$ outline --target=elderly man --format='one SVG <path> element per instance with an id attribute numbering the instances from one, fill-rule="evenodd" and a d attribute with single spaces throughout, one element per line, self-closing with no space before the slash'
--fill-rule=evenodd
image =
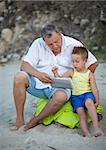
<path id="1" fill-rule="evenodd" d="M 51 99 L 38 116 L 34 116 L 29 122 L 26 126 L 28 130 L 29 129 L 35 126 L 43 119 L 48 116 L 57 112 L 62 106 L 66 101 L 68 101 L 71 95 L 71 91 L 70 89 L 60 88 L 55 88 L 51 87 L 52 79 L 53 75 L 52 68 L 54 65 L 58 67 L 60 73 L 62 74 L 68 70 L 68 69 L 73 68 L 73 66 L 71 56 L 72 51 L 75 45 L 76 46 L 83 46 L 83 44 L 75 39 L 71 37 L 65 36 L 53 25 L 48 25 L 44 26 L 41 32 L 41 38 L 36 39 L 32 44 L 28 52 L 22 61 L 21 70 L 15 77 L 14 82 L 14 87 L 13 92 L 15 103 L 17 115 L 16 121 L 16 125 L 17 129 L 24 125 L 24 106 L 26 99 L 26 91 L 32 95 L 41 98 L 46 98 Z M 89 52 L 88 61 L 86 65 L 87 69 L 88 68 L 93 72 L 94 72 L 98 64 L 97 59 L 92 55 L 90 51 Z"/>

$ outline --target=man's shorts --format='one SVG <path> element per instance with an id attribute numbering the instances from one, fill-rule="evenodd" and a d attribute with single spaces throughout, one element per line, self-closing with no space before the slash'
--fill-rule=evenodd
<path id="1" fill-rule="evenodd" d="M 72 100 L 71 101 L 73 108 L 74 113 L 79 107 L 82 107 L 86 110 L 87 109 L 85 105 L 85 101 L 88 99 L 89 99 L 93 100 L 94 104 L 96 102 L 95 99 L 95 98 L 92 92 L 86 92 L 86 93 L 79 95 L 72 95 Z"/>
<path id="2" fill-rule="evenodd" d="M 39 89 L 36 88 L 36 81 L 33 76 L 30 75 L 24 72 L 27 76 L 29 81 L 29 87 L 27 88 L 27 92 L 36 97 L 47 99 L 45 98 L 50 99 L 51 99 L 55 92 L 60 90 L 64 91 L 67 95 L 67 101 L 70 99 L 71 95 L 71 90 L 70 89 L 62 88 L 54 88 L 50 87 Z"/>

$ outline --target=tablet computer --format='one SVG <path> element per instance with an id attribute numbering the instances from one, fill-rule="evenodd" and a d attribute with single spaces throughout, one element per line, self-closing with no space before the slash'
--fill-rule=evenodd
<path id="1" fill-rule="evenodd" d="M 52 85 L 51 83 L 52 87 L 63 88 L 67 88 L 72 89 L 73 88 L 73 84 L 71 78 L 65 78 L 55 77 L 54 79 L 53 77 L 53 81 Z"/>

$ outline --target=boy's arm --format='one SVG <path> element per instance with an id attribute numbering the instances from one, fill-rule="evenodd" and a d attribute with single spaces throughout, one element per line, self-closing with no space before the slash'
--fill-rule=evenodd
<path id="1" fill-rule="evenodd" d="M 90 81 L 91 89 L 95 97 L 96 101 L 95 106 L 97 107 L 99 104 L 99 90 L 98 90 L 95 78 L 94 74 L 91 72 L 90 73 Z"/>
<path id="2" fill-rule="evenodd" d="M 72 76 L 74 72 L 74 70 L 72 69 L 69 70 L 62 75 L 60 74 L 57 67 L 55 65 L 52 69 L 52 73 L 53 72 L 55 77 L 72 77 Z"/>
<path id="3" fill-rule="evenodd" d="M 72 77 L 74 73 L 74 71 L 75 70 L 71 69 L 69 70 L 62 75 L 62 77 Z"/>

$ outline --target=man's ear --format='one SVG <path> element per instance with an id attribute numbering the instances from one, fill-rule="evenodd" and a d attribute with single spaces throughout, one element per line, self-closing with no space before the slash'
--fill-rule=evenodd
<path id="1" fill-rule="evenodd" d="M 60 36 L 62 33 L 61 31 L 58 32 Z"/>
<path id="2" fill-rule="evenodd" d="M 83 61 L 86 63 L 87 63 L 87 58 L 83 58 L 82 56 Z"/>

